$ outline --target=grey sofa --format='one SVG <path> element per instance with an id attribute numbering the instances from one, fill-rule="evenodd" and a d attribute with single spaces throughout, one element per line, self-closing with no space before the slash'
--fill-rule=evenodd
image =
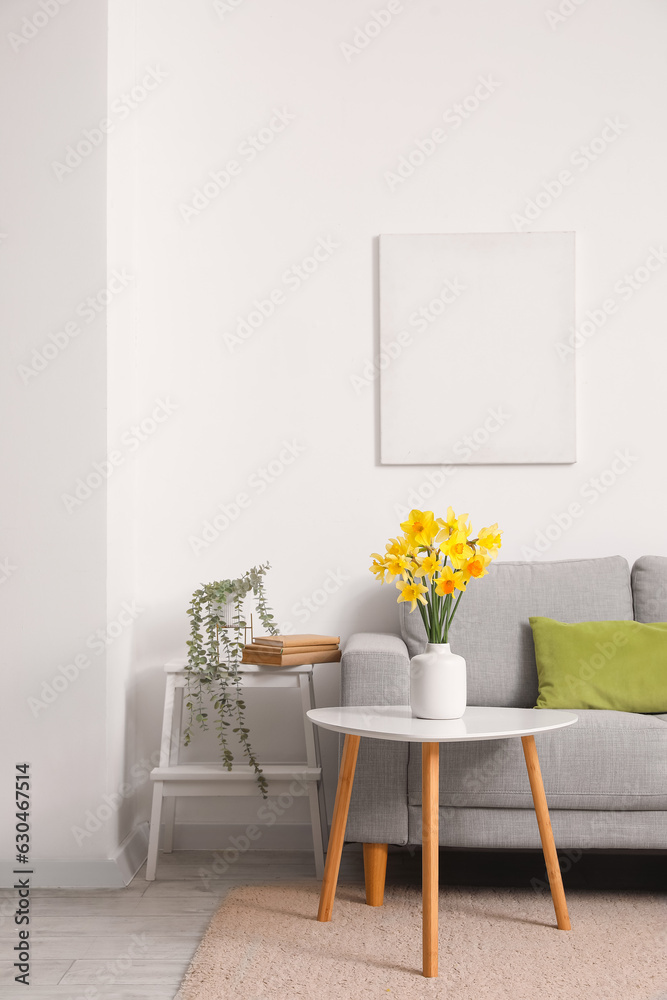
<path id="1" fill-rule="evenodd" d="M 529 615 L 547 616 L 567 623 L 595 620 L 667 621 L 667 557 L 644 556 L 631 569 L 622 557 L 541 563 L 501 562 L 493 565 L 487 577 L 471 586 L 461 603 L 450 634 L 452 649 L 466 657 L 468 672 L 468 705 L 534 707 L 537 695 L 537 677 Z M 667 849 L 667 716 L 579 710 L 576 726 L 536 737 L 557 848 Z M 440 845 L 455 848 L 540 848 L 540 840 L 519 739 L 443 745 L 440 752 Z M 361 739 L 345 840 L 373 844 L 421 844 L 421 746 L 414 744 Z M 351 636 L 342 655 L 342 705 L 407 704 L 409 700 L 408 659 L 424 648 L 426 639 L 419 613 L 409 614 L 405 604 L 399 605 L 400 635 L 362 633 Z"/>

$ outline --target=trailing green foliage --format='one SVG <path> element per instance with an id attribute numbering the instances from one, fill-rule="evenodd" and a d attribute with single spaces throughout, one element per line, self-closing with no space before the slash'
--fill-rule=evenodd
<path id="1" fill-rule="evenodd" d="M 257 614 L 266 632 L 273 635 L 278 634 L 275 620 L 267 603 L 263 577 L 271 565 L 265 563 L 251 569 L 238 578 L 219 581 L 204 585 L 193 593 L 188 613 L 191 619 L 188 645 L 187 694 L 188 721 L 184 733 L 184 745 L 190 744 L 195 725 L 207 731 L 209 720 L 207 706 L 211 705 L 217 716 L 215 723 L 223 763 L 231 771 L 234 757 L 228 743 L 229 728 L 237 737 L 250 765 L 254 769 L 262 795 L 266 798 L 268 790 L 267 782 L 250 743 L 239 671 L 246 627 L 243 611 L 243 601 L 251 591 L 256 600 Z M 226 610 L 231 605 L 233 618 L 228 622 Z"/>

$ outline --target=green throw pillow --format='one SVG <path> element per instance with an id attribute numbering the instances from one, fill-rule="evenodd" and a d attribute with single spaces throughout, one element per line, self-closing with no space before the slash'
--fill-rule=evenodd
<path id="1" fill-rule="evenodd" d="M 547 709 L 599 709 L 651 714 L 667 712 L 667 623 L 644 624 L 634 621 L 608 621 L 565 624 L 545 617 L 530 617 L 534 641 L 539 684 L 539 693 L 536 707 Z"/>

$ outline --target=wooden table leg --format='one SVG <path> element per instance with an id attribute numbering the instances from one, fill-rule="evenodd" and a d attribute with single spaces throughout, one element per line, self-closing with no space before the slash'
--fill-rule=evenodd
<path id="1" fill-rule="evenodd" d="M 548 808 L 534 736 L 529 735 L 521 738 L 544 855 L 558 927 L 562 930 L 570 930 L 571 926 L 562 882 L 562 878 L 549 815 Z"/>
<path id="2" fill-rule="evenodd" d="M 439 743 L 422 743 L 422 883 L 423 905 L 423 976 L 431 978 L 438 976 L 438 902 L 439 798 Z"/>
<path id="3" fill-rule="evenodd" d="M 360 739 L 358 735 L 346 734 L 340 768 L 330 836 L 322 885 L 317 920 L 324 922 L 331 920 L 333 905 L 337 883 L 349 807 Z"/>
<path id="4" fill-rule="evenodd" d="M 363 852 L 366 898 L 367 905 L 376 907 L 383 905 L 388 853 L 388 844 L 363 843 Z"/>

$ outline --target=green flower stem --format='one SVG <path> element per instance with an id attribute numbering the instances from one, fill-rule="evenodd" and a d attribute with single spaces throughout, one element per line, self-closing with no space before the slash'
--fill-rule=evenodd
<path id="1" fill-rule="evenodd" d="M 432 578 L 429 584 L 429 598 L 427 598 L 431 624 L 430 633 L 430 642 L 436 642 L 437 620 L 437 611 L 436 607 L 437 595 L 435 595 L 433 582 Z"/>
<path id="2" fill-rule="evenodd" d="M 438 560 L 438 569 L 432 574 L 430 580 L 424 576 L 424 580 L 427 585 L 426 602 L 425 606 L 421 601 L 416 601 L 423 622 L 428 642 L 433 643 L 447 643 L 449 639 L 449 631 L 460 601 L 464 591 L 460 591 L 454 603 L 453 593 L 442 596 L 436 593 L 435 576 L 440 574 L 448 562 L 447 556 L 443 556 L 441 564 Z M 439 561 L 440 555 L 436 549 L 422 546 L 419 551 L 424 551 L 429 555 L 436 553 Z M 406 576 L 409 582 L 414 584 L 417 579 L 411 569 L 406 569 Z"/>
<path id="3" fill-rule="evenodd" d="M 417 606 L 423 621 L 427 636 L 428 636 L 428 622 L 426 609 L 425 609 L 423 604 L 419 601 L 417 601 Z"/>
<path id="4" fill-rule="evenodd" d="M 460 592 L 456 601 L 453 609 L 449 617 L 447 624 L 447 633 L 448 633 L 450 626 L 458 608 L 458 606 L 463 595 L 464 591 L 460 591 Z"/>
<path id="5" fill-rule="evenodd" d="M 446 613 L 446 602 L 447 598 L 445 596 L 439 598 L 440 602 L 439 608 L 438 629 L 438 642 L 442 643 L 443 639 L 442 637 L 443 633 L 443 619 Z"/>
<path id="6" fill-rule="evenodd" d="M 445 599 L 443 612 L 442 639 L 444 643 L 448 643 L 448 619 L 449 609 L 451 605 L 452 596 L 448 594 Z"/>

